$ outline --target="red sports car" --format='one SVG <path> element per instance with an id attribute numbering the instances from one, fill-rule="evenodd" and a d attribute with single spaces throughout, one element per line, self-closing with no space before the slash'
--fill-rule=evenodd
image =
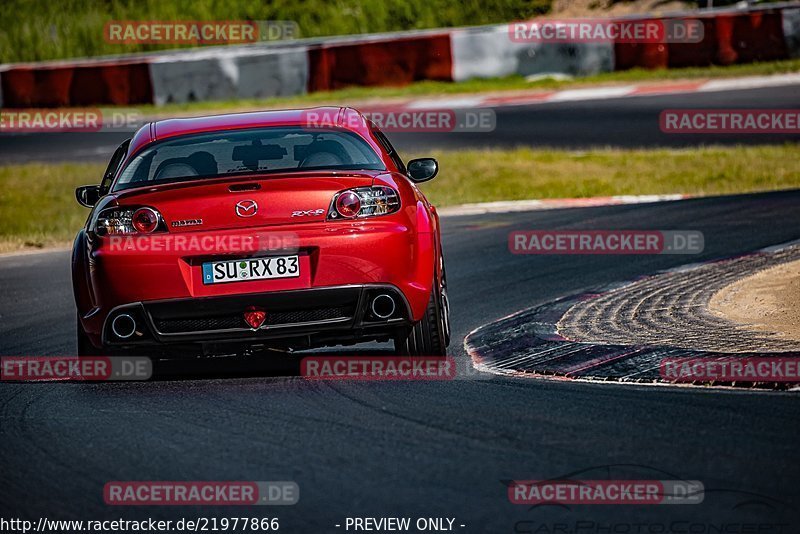
<path id="1" fill-rule="evenodd" d="M 448 297 L 437 212 L 415 184 L 432 179 L 439 170 L 434 158 L 415 159 L 405 165 L 383 133 L 356 110 L 347 108 L 318 108 L 310 110 L 260 112 L 158 121 L 145 125 L 115 151 L 100 184 L 76 189 L 77 201 L 92 209 L 84 228 L 77 234 L 72 255 L 73 286 L 77 309 L 78 354 L 236 354 L 265 348 L 298 349 L 372 341 L 393 341 L 398 354 L 444 355 L 450 338 Z"/>

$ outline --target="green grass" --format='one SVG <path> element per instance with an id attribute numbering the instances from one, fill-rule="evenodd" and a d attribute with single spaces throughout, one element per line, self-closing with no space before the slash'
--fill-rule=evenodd
<path id="1" fill-rule="evenodd" d="M 579 152 L 526 149 L 501 150 L 434 151 L 430 154 L 438 158 L 442 169 L 439 177 L 422 187 L 430 200 L 439 207 L 486 201 L 644 194 L 681 193 L 700 195 L 714 195 L 795 188 L 800 187 L 800 153 L 798 145 L 789 144 L 780 146 L 708 148 L 679 150 L 602 150 Z M 88 211 L 75 203 L 73 191 L 76 186 L 97 182 L 104 166 L 100 164 L 27 164 L 0 167 L 0 252 L 68 244 L 85 221 Z"/>
<path id="2" fill-rule="evenodd" d="M 647 70 L 642 69 L 605 73 L 592 76 L 561 81 L 546 79 L 529 82 L 520 76 L 486 79 L 475 79 L 459 82 L 422 81 L 401 87 L 355 87 L 329 92 L 319 92 L 298 96 L 264 99 L 247 99 L 228 101 L 206 101 L 159 106 L 147 105 L 135 108 L 146 114 L 166 115 L 180 113 L 204 112 L 208 113 L 241 110 L 301 107 L 327 104 L 334 105 L 356 105 L 372 100 L 386 100 L 394 98 L 429 97 L 458 94 L 470 94 L 498 91 L 552 90 L 596 85 L 656 81 L 683 80 L 781 74 L 800 72 L 800 59 L 736 65 L 724 67 L 717 66 L 677 69 Z"/>
<path id="3" fill-rule="evenodd" d="M 442 171 L 423 191 L 436 206 L 456 205 L 465 203 L 540 198 L 558 198 L 681 193 L 699 195 L 715 195 L 774 190 L 800 187 L 800 146 L 789 144 L 781 146 L 742 147 L 719 147 L 673 150 L 597 150 L 582 152 L 539 150 L 524 148 L 512 150 L 431 151 L 439 161 Z"/>
<path id="4" fill-rule="evenodd" d="M 106 42 L 103 32 L 105 23 L 114 20 L 201 21 L 242 20 L 265 21 L 293 21 L 298 25 L 300 37 L 310 37 L 487 24 L 530 18 L 549 11 L 552 0 L 380 0 L 280 0 L 264 1 L 242 0 L 65 0 L 4 0 L 0 13 L 0 62 L 34 61 L 161 50 L 178 47 L 174 45 L 121 45 Z"/>
<path id="5" fill-rule="evenodd" d="M 77 204 L 74 193 L 75 187 L 99 182 L 105 166 L 101 164 L 27 164 L 0 167 L 0 252 L 64 245 L 71 240 L 85 221 L 89 210 Z"/>

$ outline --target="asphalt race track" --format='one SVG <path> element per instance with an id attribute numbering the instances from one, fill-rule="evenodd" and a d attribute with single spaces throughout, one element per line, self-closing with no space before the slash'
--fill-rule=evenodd
<path id="1" fill-rule="evenodd" d="M 575 149 L 601 146 L 624 147 L 691 147 L 703 144 L 755 144 L 797 141 L 797 136 L 792 134 L 708 135 L 685 135 L 665 134 L 659 130 L 659 114 L 666 109 L 702 108 L 722 109 L 747 108 L 764 109 L 768 108 L 797 109 L 800 105 L 800 88 L 796 86 L 657 96 L 645 96 L 589 101 L 553 103 L 495 108 L 497 127 L 493 132 L 472 133 L 429 132 L 425 133 L 388 133 L 399 151 L 419 152 L 432 148 L 474 148 L 527 146 Z M 0 164 L 21 163 L 32 161 L 93 161 L 106 163 L 116 146 L 130 136 L 130 132 L 119 131 L 94 133 L 34 133 L 22 135 L 0 134 Z"/>
<path id="2" fill-rule="evenodd" d="M 620 533 L 747 532 L 745 525 L 757 524 L 760 533 L 796 533 L 800 522 L 800 467 L 796 460 L 800 407 L 795 393 L 724 391 L 515 379 L 489 375 L 448 382 L 322 382 L 263 371 L 263 360 L 235 363 L 225 359 L 186 365 L 183 373 L 144 383 L 0 383 L 0 516 L 36 519 L 124 519 L 223 517 L 278 517 L 285 532 L 341 532 L 346 516 L 453 517 L 456 532 Z M 800 238 L 800 192 L 796 191 L 664 203 L 444 218 L 443 229 L 454 329 L 450 353 L 462 364 L 468 363 L 461 341 L 472 329 L 515 312 L 562 297 L 692 262 L 731 256 Z M 402 152 L 428 149 L 523 145 L 580 148 L 596 146 L 642 147 L 797 141 L 796 136 L 682 136 L 662 134 L 657 115 L 666 108 L 799 108 L 798 87 L 777 88 L 496 108 L 498 129 L 489 134 L 389 134 Z M 73 355 L 75 320 L 67 251 L 0 257 L 0 355 Z M 705 233 L 705 251 L 697 256 L 515 256 L 507 250 L 509 231 L 547 228 L 698 230 Z M 293 480 L 300 485 L 300 503 L 287 507 L 108 507 L 103 502 L 103 485 L 112 480 Z M 705 488 L 703 504 L 675 506 L 522 506 L 509 503 L 507 481 L 573 477 L 587 479 L 680 479 L 701 481 Z M 34 161 L 105 161 L 127 132 L 107 133 L 0 135 L 0 164 Z"/>
<path id="3" fill-rule="evenodd" d="M 744 530 L 713 531 L 712 525 L 759 524 L 762 532 L 796 532 L 800 521 L 800 469 L 796 457 L 800 431 L 800 406 L 796 395 L 512 379 L 494 376 L 448 382 L 321 382 L 255 372 L 226 377 L 224 360 L 205 376 L 136 383 L 76 383 L 0 384 L 0 500 L 4 516 L 61 519 L 132 519 L 225 516 L 278 517 L 285 532 L 338 532 L 348 516 L 451 517 L 460 532 L 559 532 L 555 526 L 583 521 L 584 532 L 748 532 Z M 452 356 L 466 359 L 460 340 L 474 328 L 510 313 L 570 294 L 687 263 L 733 255 L 800 238 L 800 191 L 649 204 L 446 218 L 443 226 L 454 326 Z M 56 355 L 73 353 L 74 321 L 67 251 L 0 258 L 0 355 Z M 700 479 L 706 488 L 703 503 L 695 505 L 655 506 L 520 506 L 509 503 L 505 484 L 511 480 L 559 478 L 587 472 L 582 478 Z M 300 486 L 300 501 L 296 506 L 245 508 L 106 507 L 102 499 L 103 484 L 116 480 L 295 480 Z M 508 231 L 532 229 L 690 229 L 705 232 L 705 252 L 697 256 L 516 256 L 507 251 Z M 675 530 L 636 530 L 634 524 L 671 525 Z"/>

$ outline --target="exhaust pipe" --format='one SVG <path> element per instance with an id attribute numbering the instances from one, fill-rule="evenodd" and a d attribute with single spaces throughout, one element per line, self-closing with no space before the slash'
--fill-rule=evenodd
<path id="1" fill-rule="evenodd" d="M 381 319 L 386 319 L 390 317 L 394 314 L 396 307 L 394 299 L 390 296 L 386 294 L 381 294 L 374 298 L 371 304 L 371 312 L 377 317 Z"/>
<path id="2" fill-rule="evenodd" d="M 119 339 L 128 339 L 134 334 L 136 327 L 136 322 L 129 314 L 120 314 L 114 318 L 111 325 L 112 331 Z"/>

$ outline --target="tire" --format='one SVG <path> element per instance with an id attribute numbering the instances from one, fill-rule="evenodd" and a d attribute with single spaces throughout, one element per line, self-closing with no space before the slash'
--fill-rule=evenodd
<path id="1" fill-rule="evenodd" d="M 412 327 L 410 331 L 399 334 L 395 339 L 395 352 L 400 355 L 421 356 L 445 356 L 450 339 L 449 308 L 449 301 L 447 300 L 446 277 L 443 270 L 442 280 L 434 287 L 423 318 Z"/>
<path id="2" fill-rule="evenodd" d="M 78 356 L 100 356 L 102 352 L 92 344 L 85 332 L 80 321 L 80 317 L 76 315 L 77 323 L 77 352 Z"/>
<path id="3" fill-rule="evenodd" d="M 446 270 L 442 258 L 442 263 L 441 267 L 442 271 L 442 277 L 439 288 L 439 299 L 440 317 L 442 324 L 442 338 L 444 341 L 445 348 L 449 347 L 451 336 L 450 313 L 450 307 L 447 286 Z"/>

